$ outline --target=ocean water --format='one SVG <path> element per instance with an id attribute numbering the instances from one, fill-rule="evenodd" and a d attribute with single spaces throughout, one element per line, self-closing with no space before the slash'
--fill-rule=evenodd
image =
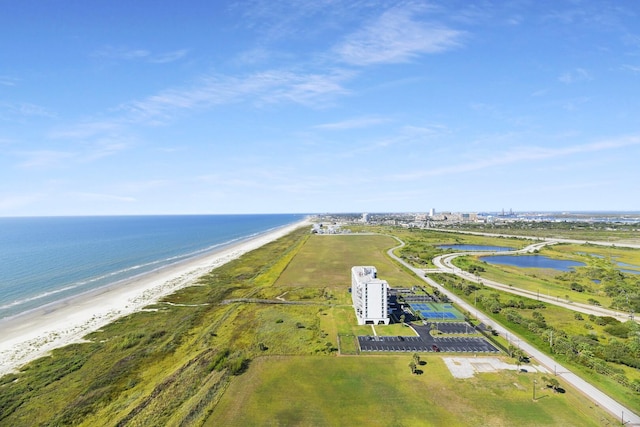
<path id="1" fill-rule="evenodd" d="M 303 219 L 305 215 L 287 214 L 268 215 L 209 215 L 173 216 L 58 217 L 18 218 L 0 218 L 0 319 L 11 317 L 84 292 L 155 270 L 164 266 L 190 258 Z"/>

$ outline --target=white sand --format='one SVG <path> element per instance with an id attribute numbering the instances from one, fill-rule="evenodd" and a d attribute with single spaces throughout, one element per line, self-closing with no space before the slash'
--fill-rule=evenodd
<path id="1" fill-rule="evenodd" d="M 119 318 L 135 312 L 182 288 L 194 285 L 198 279 L 213 269 L 239 257 L 245 253 L 271 242 L 306 224 L 306 220 L 267 233 L 208 254 L 176 264 L 112 285 L 108 286 L 47 306 L 24 315 L 0 322 L 0 376 L 16 370 L 29 362 L 45 355 L 52 350 L 72 343 L 81 342 L 84 336 Z"/>

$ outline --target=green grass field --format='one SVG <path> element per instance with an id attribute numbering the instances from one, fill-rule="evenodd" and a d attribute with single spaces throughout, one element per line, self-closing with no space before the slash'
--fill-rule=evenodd
<path id="1" fill-rule="evenodd" d="M 560 396 L 551 393 L 534 403 L 530 397 L 533 376 L 507 372 L 484 374 L 469 380 L 454 380 L 439 356 L 426 355 L 423 375 L 412 375 L 409 368 L 410 355 L 357 355 L 355 336 L 373 334 L 372 326 L 357 326 L 351 305 L 350 270 L 353 265 L 376 265 L 379 275 L 394 287 L 423 286 L 423 282 L 392 261 L 385 252 L 399 243 L 387 235 L 313 236 L 303 229 L 221 267 L 202 278 L 199 286 L 189 287 L 165 299 L 185 306 L 158 303 L 152 307 L 158 311 L 144 311 L 121 319 L 88 336 L 89 342 L 55 350 L 52 356 L 35 361 L 19 373 L 0 379 L 0 425 L 20 426 L 47 425 L 109 426 L 114 425 L 398 425 L 417 426 L 428 425 L 601 425 L 600 420 L 615 422 L 569 390 Z M 402 325 L 374 326 L 378 335 L 404 335 Z M 350 356 L 337 356 L 338 336 L 342 353 Z M 247 299 L 226 304 L 222 302 L 231 298 Z M 271 300 L 259 303 L 250 299 Z"/>
<path id="2" fill-rule="evenodd" d="M 372 265 L 377 268 L 379 277 L 389 282 L 391 287 L 406 287 L 422 283 L 390 260 L 386 253 L 388 249 L 399 245 L 398 241 L 389 236 L 375 235 L 317 235 L 310 238 L 283 272 L 275 283 L 275 287 L 293 287 L 332 288 L 344 290 L 351 286 L 351 267 L 358 265 Z"/>
<path id="3" fill-rule="evenodd" d="M 357 264 L 376 265 L 381 278 L 405 288 L 423 283 L 394 264 L 385 254 L 388 248 L 396 245 L 396 240 L 383 236 L 311 236 L 274 283 L 274 290 L 285 299 L 299 300 L 301 295 L 332 296 L 329 300 L 333 305 L 319 314 L 321 331 L 340 334 L 341 351 L 354 356 L 330 357 L 289 357 L 267 356 L 254 360 L 249 371 L 233 381 L 206 425 L 468 425 L 599 425 L 607 416 L 571 391 L 562 395 L 551 393 L 534 403 L 531 398 L 532 377 L 511 372 L 484 374 L 469 380 L 455 380 L 438 356 L 430 356 L 423 375 L 411 375 L 408 365 L 411 356 L 383 355 L 356 356 L 355 335 L 372 334 L 371 326 L 357 326 L 346 288 L 350 282 L 350 267 Z M 398 335 L 402 333 L 402 325 L 375 326 L 378 335 Z"/>
<path id="4" fill-rule="evenodd" d="M 268 357 L 255 361 L 250 371 L 231 384 L 206 425 L 315 426 L 361 425 L 374 426 L 601 426 L 600 420 L 609 418 L 581 396 L 571 391 L 560 395 L 538 385 L 536 402 L 532 398 L 534 374 L 520 374 L 512 371 L 480 374 L 470 379 L 454 379 L 440 357 L 423 355 L 422 375 L 412 375 L 407 364 L 412 360 L 410 355 L 361 357 L 355 356 L 333 358 L 319 357 Z"/>

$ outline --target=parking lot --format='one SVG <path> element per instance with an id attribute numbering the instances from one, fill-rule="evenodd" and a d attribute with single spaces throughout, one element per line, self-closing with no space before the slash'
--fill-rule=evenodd
<path id="1" fill-rule="evenodd" d="M 450 334 L 468 334 L 477 332 L 472 325 L 471 327 L 467 322 L 434 322 L 426 324 L 431 328 L 430 324 L 434 324 L 437 330 L 443 333 Z"/>
<path id="2" fill-rule="evenodd" d="M 483 337 L 433 337 L 430 333 L 431 327 L 428 323 L 427 325 L 413 325 L 413 327 L 420 336 L 357 336 L 361 352 L 447 352 L 470 353 L 498 353 L 499 351 L 496 347 Z M 450 323 L 447 325 L 460 329 L 464 323 L 459 322 L 454 324 Z M 468 330 L 474 330 L 470 326 Z M 452 333 L 462 333 L 460 332 L 449 332 Z"/>

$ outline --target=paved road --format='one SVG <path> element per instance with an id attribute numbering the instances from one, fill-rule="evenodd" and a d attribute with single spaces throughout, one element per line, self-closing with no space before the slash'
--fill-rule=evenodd
<path id="1" fill-rule="evenodd" d="M 453 259 L 460 256 L 471 255 L 487 255 L 532 252 L 546 245 L 558 243 L 554 241 L 547 241 L 540 243 L 536 243 L 518 251 L 484 252 L 475 251 L 473 252 L 464 252 L 441 255 L 434 258 L 433 263 L 440 271 L 454 274 L 460 277 L 473 282 L 480 283 L 488 287 L 496 289 L 513 294 L 539 300 L 544 302 L 589 315 L 593 314 L 597 316 L 610 316 L 624 322 L 629 320 L 629 314 L 597 306 L 568 301 L 568 300 L 518 288 L 484 278 L 475 275 L 460 269 L 452 264 Z M 640 319 L 635 318 L 638 323 Z"/>
<path id="2" fill-rule="evenodd" d="M 592 241 L 571 239 L 555 238 L 549 238 L 533 236 L 501 234 L 482 232 L 465 231 L 461 230 L 443 229 L 434 228 L 429 230 L 453 233 L 475 235 L 491 237 L 496 237 L 515 238 L 532 240 L 543 241 L 552 241 L 560 243 L 585 244 L 592 244 L 601 246 L 622 247 L 640 249 L 640 244 L 621 242 L 614 242 Z"/>
<path id="3" fill-rule="evenodd" d="M 475 314 L 478 320 L 491 327 L 533 358 L 550 372 L 558 376 L 572 386 L 579 390 L 600 406 L 604 408 L 613 415 L 620 418 L 627 425 L 640 427 L 640 416 L 616 401 L 557 362 L 552 358 L 543 353 L 520 338 L 502 325 L 492 320 L 433 280 L 425 276 L 423 270 L 413 267 L 398 257 L 392 252 L 398 247 L 388 250 L 389 256 L 405 266 L 430 285 L 434 287 L 465 310 Z M 521 251 L 531 250 L 539 245 L 545 245 L 556 241 L 550 240 L 531 245 Z M 446 272 L 452 273 L 451 268 L 444 266 Z M 404 246 L 404 242 L 397 238 L 400 243 L 399 247 Z"/>

